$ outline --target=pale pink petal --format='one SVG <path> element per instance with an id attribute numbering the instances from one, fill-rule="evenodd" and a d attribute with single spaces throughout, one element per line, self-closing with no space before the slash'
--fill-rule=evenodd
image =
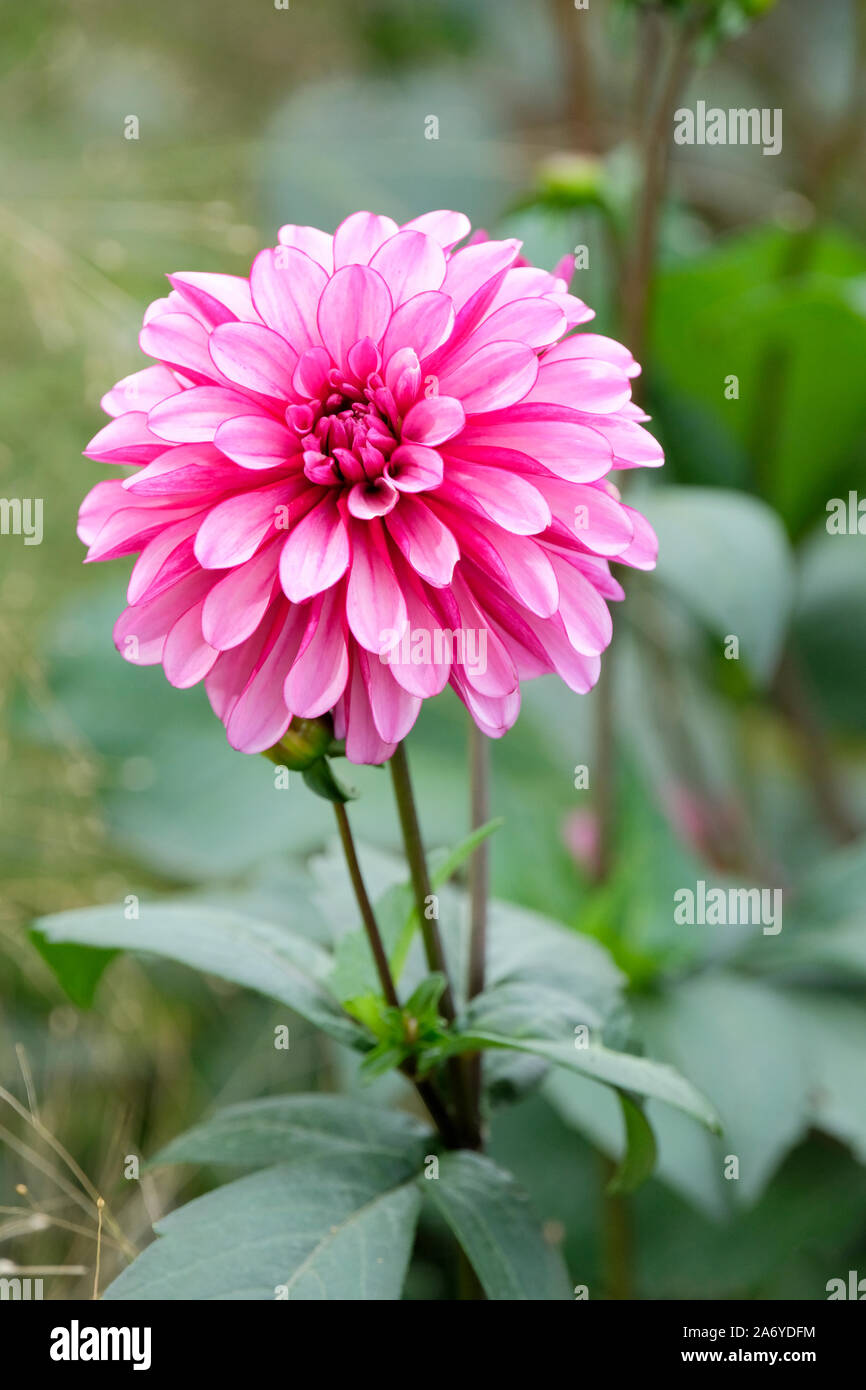
<path id="1" fill-rule="evenodd" d="M 345 219 L 336 230 L 333 241 L 334 269 L 353 264 L 366 266 L 380 246 L 398 232 L 398 225 L 391 218 L 366 212 L 358 212 Z"/>
<path id="2" fill-rule="evenodd" d="M 239 387 L 283 401 L 294 399 L 292 377 L 298 362 L 298 355 L 279 334 L 261 325 L 234 323 L 217 327 L 210 336 L 209 347 L 211 359 L 223 376 Z"/>
<path id="3" fill-rule="evenodd" d="M 329 275 L 333 273 L 334 266 L 333 243 L 333 235 L 313 227 L 293 224 L 286 224 L 279 229 L 278 238 L 281 244 L 294 247 L 304 253 L 319 264 Z"/>
<path id="4" fill-rule="evenodd" d="M 539 372 L 538 359 L 533 349 L 518 342 L 496 342 L 486 344 L 456 368 L 450 367 L 440 378 L 439 386 L 444 396 L 454 396 L 459 398 L 467 415 L 504 409 L 521 400 L 531 392 Z"/>
<path id="5" fill-rule="evenodd" d="M 387 649 L 400 638 L 408 622 L 406 603 L 390 562 L 380 520 L 376 519 L 362 523 L 352 518 L 351 525 L 352 561 L 346 592 L 346 611 L 350 630 L 363 648 L 377 654 Z M 392 522 L 395 513 L 387 519 Z"/>
<path id="6" fill-rule="evenodd" d="M 332 589 L 313 600 L 308 624 L 297 655 L 284 684 L 284 700 L 293 714 L 306 718 L 318 717 L 331 711 L 343 694 L 348 680 L 349 670 L 348 650 L 344 633 L 343 596 L 339 591 Z"/>
<path id="7" fill-rule="evenodd" d="M 328 494 L 292 528 L 281 551 L 279 569 L 283 591 L 292 602 L 299 603 L 335 585 L 349 566 L 351 555 L 347 528 L 334 497 Z"/>
<path id="8" fill-rule="evenodd" d="M 257 311 L 266 326 L 276 331 L 298 354 L 321 343 L 317 325 L 317 311 L 320 298 L 328 277 L 321 266 L 302 251 L 290 246 L 282 246 L 276 249 L 264 249 L 254 260 L 250 274 L 251 293 Z"/>
<path id="9" fill-rule="evenodd" d="M 397 489 L 402 492 L 417 492 L 430 490 L 442 483 L 444 466 L 441 454 L 433 449 L 423 445 L 401 444 L 392 454 L 388 462 L 387 474 Z"/>
<path id="10" fill-rule="evenodd" d="M 146 412 L 159 401 L 181 390 L 181 386 L 171 371 L 160 363 L 134 373 L 122 379 L 101 399 L 100 404 L 105 413 L 114 417 L 130 412 Z"/>
<path id="11" fill-rule="evenodd" d="M 178 295 L 195 309 L 207 325 L 212 326 L 235 319 L 243 321 L 258 321 L 258 316 L 252 302 L 249 282 L 244 278 L 219 273 L 175 272 L 167 277 Z"/>
<path id="12" fill-rule="evenodd" d="M 213 440 L 214 433 L 221 423 L 233 417 L 255 413 L 256 403 L 240 392 L 219 386 L 197 386 L 168 398 L 151 409 L 147 418 L 150 430 L 164 441 L 183 443 Z"/>
<path id="13" fill-rule="evenodd" d="M 434 238 L 446 251 L 469 234 L 472 226 L 466 214 L 445 210 L 438 210 L 423 214 L 404 224 L 404 230 L 418 230 Z"/>
<path id="14" fill-rule="evenodd" d="M 442 248 L 435 240 L 419 231 L 408 230 L 399 232 L 380 247 L 370 261 L 370 267 L 381 275 L 388 287 L 394 307 L 424 292 L 439 291 L 445 278 L 446 262 Z"/>
<path id="15" fill-rule="evenodd" d="M 301 445 L 296 435 L 279 420 L 267 415 L 253 416 L 248 414 L 235 416 L 219 425 L 214 434 L 213 442 L 222 453 L 243 468 L 255 470 L 276 468 L 300 457 Z"/>
<path id="16" fill-rule="evenodd" d="M 380 342 L 391 317 L 392 309 L 391 297 L 383 278 L 368 267 L 352 264 L 339 269 L 328 282 L 321 296 L 318 309 L 318 323 L 321 339 L 338 366 L 347 367 L 349 350 L 361 339 L 370 338 L 375 344 Z"/>
<path id="17" fill-rule="evenodd" d="M 165 442 L 148 427 L 148 417 L 144 412 L 134 411 L 118 417 L 102 428 L 91 440 L 83 451 L 88 458 L 103 462 L 140 465 L 149 463 L 165 449 Z"/>
<path id="18" fill-rule="evenodd" d="M 276 586 L 276 571 L 277 559 L 273 542 L 266 546 L 251 559 L 233 569 L 223 578 L 214 583 L 203 604 L 201 625 L 204 638 L 212 647 L 222 651 L 230 649 L 245 641 L 256 629 L 268 611 Z"/>
<path id="19" fill-rule="evenodd" d="M 434 586 L 441 587 L 449 584 L 460 553 L 454 534 L 426 502 L 404 493 L 398 506 L 386 519 L 387 530 L 414 571 Z"/>
<path id="20" fill-rule="evenodd" d="M 242 564 L 250 559 L 268 535 L 276 529 L 283 508 L 290 507 L 293 494 L 289 485 L 283 481 L 258 488 L 256 491 L 238 495 L 220 503 L 207 514 L 198 530 L 195 543 L 195 555 L 205 569 L 227 568 Z"/>
<path id="21" fill-rule="evenodd" d="M 454 397 L 434 395 L 417 402 L 404 419 L 402 433 L 404 442 L 432 446 L 443 443 L 461 432 L 465 422 L 465 412 L 462 402 Z"/>
<path id="22" fill-rule="evenodd" d="M 177 688 L 190 688 L 204 679 L 218 657 L 218 652 L 203 639 L 201 628 L 202 600 L 177 620 L 168 633 L 162 658 L 165 674 L 170 683 Z"/>
<path id="23" fill-rule="evenodd" d="M 421 361 L 435 351 L 448 337 L 454 325 L 454 308 L 451 300 L 447 295 L 436 292 L 427 292 L 415 296 L 404 303 L 395 311 L 387 327 L 383 341 L 383 359 L 387 365 L 392 356 L 405 348 L 412 348 Z"/>

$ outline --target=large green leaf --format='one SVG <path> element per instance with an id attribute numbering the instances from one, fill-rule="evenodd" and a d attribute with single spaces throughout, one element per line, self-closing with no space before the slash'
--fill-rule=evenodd
<path id="1" fill-rule="evenodd" d="M 526 1196 L 513 1177 L 483 1155 L 464 1151 L 444 1155 L 440 1161 L 438 1179 L 422 1181 L 426 1194 L 450 1226 L 469 1259 L 489 1299 L 508 1301 L 560 1301 L 570 1298 L 569 1279 L 560 1255 L 544 1241 L 540 1225 Z"/>
<path id="2" fill-rule="evenodd" d="M 73 941 L 86 946 L 141 951 L 164 956 L 278 999 L 340 1041 L 352 1046 L 363 1045 L 364 1033 L 342 1011 L 321 982 L 331 968 L 331 957 L 321 948 L 289 930 L 241 913 L 196 903 L 162 901 L 141 904 L 139 919 L 127 920 L 119 906 L 111 905 L 70 911 L 40 919 L 36 926 L 50 942 Z"/>
<path id="3" fill-rule="evenodd" d="M 721 640 L 732 634 L 739 639 L 739 656 L 759 681 L 768 681 L 774 673 L 783 642 L 794 595 L 793 559 L 784 530 L 776 514 L 759 499 L 724 489 L 660 487 L 643 494 L 640 504 L 659 536 L 659 558 L 655 578 Z"/>
<path id="4" fill-rule="evenodd" d="M 412 1167 L 403 1159 L 386 1156 L 377 1150 L 338 1153 L 327 1147 L 298 1161 L 259 1171 L 193 1201 L 155 1224 L 158 1237 L 106 1291 L 105 1298 L 121 1300 L 264 1300 L 273 1299 L 346 1301 L 399 1300 L 412 1246 L 421 1197 Z"/>
<path id="5" fill-rule="evenodd" d="M 758 982 L 721 971 L 687 981 L 657 1000 L 650 1001 L 637 1012 L 649 1050 L 683 1070 L 715 1101 L 723 1123 L 724 1143 L 713 1159 L 721 1166 L 725 1153 L 739 1159 L 739 1178 L 726 1184 L 734 1201 L 744 1205 L 755 1201 L 789 1149 L 803 1137 L 809 1124 L 809 1072 L 808 1053 L 795 1009 L 781 993 Z"/>
<path id="6" fill-rule="evenodd" d="M 266 1166 L 317 1155 L 324 1159 L 331 1154 L 370 1152 L 400 1158 L 419 1166 L 432 1137 L 428 1129 L 407 1114 L 366 1105 L 342 1096 L 313 1094 L 272 1097 L 241 1103 L 220 1111 L 173 1140 L 150 1161 L 150 1166 L 173 1163 L 205 1163 L 244 1166 Z"/>

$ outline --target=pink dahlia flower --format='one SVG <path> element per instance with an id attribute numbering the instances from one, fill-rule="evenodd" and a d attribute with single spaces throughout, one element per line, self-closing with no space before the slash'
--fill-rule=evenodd
<path id="1" fill-rule="evenodd" d="M 156 363 L 117 383 L 101 403 L 113 418 L 84 451 L 93 459 L 125 466 L 124 476 L 97 484 L 82 504 L 79 532 L 93 561 L 138 553 L 114 640 L 133 664 L 162 664 L 169 682 L 183 688 L 202 681 L 233 747 L 250 754 L 268 749 L 282 737 L 293 718 L 331 714 L 350 761 L 384 761 L 412 727 L 423 701 L 450 683 L 484 733 L 500 737 L 518 717 L 521 679 L 555 671 L 578 693 L 593 686 L 612 628 L 606 601 L 624 596 L 607 562 L 652 568 L 656 541 L 645 519 L 622 503 L 608 476 L 613 470 L 662 463 L 662 453 L 630 398 L 630 379 L 640 370 L 628 351 L 610 338 L 575 330 L 594 316 L 567 288 L 566 279 L 519 262 L 520 242 L 490 240 L 454 249 L 470 230 L 462 213 L 430 212 L 400 227 L 389 218 L 360 211 L 343 222 L 333 236 L 303 225 L 282 227 L 278 246 L 259 253 L 247 278 L 185 272 L 168 276 L 172 289 L 146 312 L 139 345 Z"/>

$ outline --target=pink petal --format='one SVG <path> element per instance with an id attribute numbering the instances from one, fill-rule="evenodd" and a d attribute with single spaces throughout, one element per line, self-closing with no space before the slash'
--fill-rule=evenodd
<path id="1" fill-rule="evenodd" d="M 321 502 L 305 515 L 290 531 L 281 552 L 279 570 L 283 591 L 292 602 L 299 603 L 329 588 L 339 580 L 347 569 L 350 559 L 349 539 L 345 524 L 333 495 L 328 492 Z"/>
<path id="2" fill-rule="evenodd" d="M 423 502 L 403 493 L 399 506 L 385 519 L 388 531 L 413 570 L 435 587 L 441 587 L 450 583 L 455 565 L 461 556 L 455 537 L 441 519 Z"/>
<path id="3" fill-rule="evenodd" d="M 283 696 L 284 682 L 296 654 L 306 621 L 304 609 L 289 609 L 287 605 L 279 605 L 269 643 L 256 669 L 232 708 L 226 724 L 227 737 L 232 747 L 247 753 L 260 753 L 272 747 L 284 734 L 292 720 Z"/>
<path id="4" fill-rule="evenodd" d="M 157 664 L 161 661 L 167 635 L 179 618 L 190 608 L 197 604 L 212 581 L 212 577 L 198 571 L 151 601 L 124 609 L 114 626 L 113 639 L 119 654 L 131 664 L 144 666 Z"/>
<path id="5" fill-rule="evenodd" d="M 360 482 L 354 485 L 348 494 L 347 503 L 348 510 L 352 516 L 363 520 L 388 514 L 395 506 L 399 498 L 399 494 L 395 486 L 388 477 L 384 476 L 367 482 Z"/>
<path id="6" fill-rule="evenodd" d="M 434 395 L 417 402 L 410 410 L 403 422 L 402 435 L 404 442 L 432 446 L 440 444 L 460 433 L 465 423 L 465 414 L 462 402 L 454 397 Z"/>
<path id="7" fill-rule="evenodd" d="M 448 465 L 446 483 L 442 496 L 469 510 L 481 512 L 490 519 L 514 534 L 537 534 L 551 524 L 551 511 L 544 495 L 532 484 L 520 477 L 496 468 L 487 468 L 481 465 L 460 464 L 459 460 L 446 455 Z"/>
<path id="8" fill-rule="evenodd" d="M 128 602 L 137 604 L 155 597 L 165 589 L 200 568 L 194 556 L 193 539 L 198 526 L 200 512 L 162 527 L 144 546 L 131 572 L 127 592 Z"/>
<path id="9" fill-rule="evenodd" d="M 219 273 L 177 272 L 167 277 L 180 296 L 196 309 L 204 322 L 210 326 L 236 319 L 244 321 L 257 321 L 258 316 L 253 306 L 248 279 Z"/>
<path id="10" fill-rule="evenodd" d="M 377 731 L 386 744 L 397 744 L 405 738 L 415 723 L 422 703 L 421 699 L 408 693 L 394 678 L 388 665 L 377 656 L 369 655 L 364 651 L 359 651 L 358 657 L 362 670 L 373 719 Z"/>
<path id="11" fill-rule="evenodd" d="M 219 380 L 219 372 L 215 368 L 208 351 L 208 330 L 189 313 L 167 313 L 144 325 L 139 336 L 139 346 L 145 354 L 179 370 L 188 379 L 200 385 L 207 385 Z M 176 394 L 170 391 L 169 396 Z"/>
<path id="12" fill-rule="evenodd" d="M 353 519 L 351 523 L 352 560 L 346 594 L 346 612 L 350 629 L 361 646 L 375 654 L 385 650 L 401 637 L 408 621 L 406 603 L 388 557 L 381 521 L 359 522 Z M 387 520 L 392 521 L 395 513 Z"/>
<path id="13" fill-rule="evenodd" d="M 454 325 L 454 311 L 451 299 L 445 294 L 432 291 L 417 295 L 401 304 L 393 314 L 384 336 L 382 352 L 386 365 L 393 355 L 404 348 L 413 348 L 420 361 L 435 351 L 448 337 Z"/>
<path id="14" fill-rule="evenodd" d="M 245 640 L 256 630 L 269 608 L 276 584 L 278 557 L 276 546 L 270 543 L 245 563 L 238 566 L 213 585 L 203 604 L 201 625 L 204 638 L 212 647 L 222 651 L 233 648 Z"/>
<path id="15" fill-rule="evenodd" d="M 129 464 L 148 464 L 165 449 L 165 442 L 148 427 L 146 413 L 135 411 L 118 417 L 111 421 L 96 434 L 83 451 L 87 457 L 102 462 Z"/>
<path id="16" fill-rule="evenodd" d="M 361 764 L 375 764 L 384 762 L 391 756 L 396 745 L 386 743 L 379 734 L 374 723 L 365 681 L 358 653 L 356 649 L 351 668 L 350 682 L 343 698 L 343 716 L 345 724 L 346 756 L 351 762 Z M 335 727 L 339 726 L 335 715 Z"/>
<path id="17" fill-rule="evenodd" d="M 349 663 L 347 646 L 343 628 L 342 595 L 333 589 L 314 600 L 308 624 L 297 656 L 285 681 L 284 698 L 289 709 L 299 717 L 316 718 L 331 710 L 343 694 L 348 680 Z"/>
<path id="18" fill-rule="evenodd" d="M 608 362 L 617 367 L 629 377 L 639 374 L 640 368 L 629 349 L 614 339 L 599 334 L 589 333 L 579 333 L 552 347 L 544 355 L 544 363 L 574 359 L 594 358 Z"/>
<path id="19" fill-rule="evenodd" d="M 463 446 L 487 446 L 515 450 L 542 464 L 556 475 L 574 481 L 592 481 L 609 472 L 612 460 L 612 450 L 603 434 L 593 428 L 556 417 L 556 413 L 562 414 L 564 408 L 522 403 L 500 414 L 469 420 L 459 439 L 459 452 L 463 453 Z"/>
<path id="20" fill-rule="evenodd" d="M 168 398 L 151 409 L 148 418 L 148 426 L 159 437 L 170 442 L 189 443 L 212 440 L 216 430 L 225 420 L 241 415 L 247 415 L 256 412 L 256 403 L 240 392 L 219 386 L 196 386 Z"/>
<path id="21" fill-rule="evenodd" d="M 201 619 L 203 599 L 184 614 L 172 627 L 167 636 L 162 658 L 165 674 L 170 683 L 177 688 L 191 688 L 205 677 L 218 657 L 218 652 L 203 639 L 201 628 Z"/>
<path id="22" fill-rule="evenodd" d="M 181 390 L 180 385 L 170 370 L 160 363 L 134 373 L 120 380 L 100 401 L 101 408 L 110 416 L 119 416 L 131 411 L 146 412 L 160 400 Z"/>
<path id="23" fill-rule="evenodd" d="M 322 341 L 336 364 L 347 368 L 349 351 L 360 339 L 368 337 L 378 344 L 388 325 L 392 311 L 391 298 L 383 278 L 369 267 L 353 264 L 339 269 L 325 287 L 318 308 L 318 325 Z"/>
<path id="24" fill-rule="evenodd" d="M 209 347 L 211 358 L 218 369 L 228 380 L 241 387 L 284 402 L 295 398 L 291 380 L 298 361 L 297 354 L 280 335 L 263 326 L 252 324 L 230 323 L 216 328 L 210 336 Z"/>
<path id="25" fill-rule="evenodd" d="M 403 492 L 417 492 L 430 490 L 437 487 L 442 482 L 444 466 L 441 454 L 427 446 L 411 444 L 401 444 L 392 454 L 388 462 L 387 474 L 396 488 Z"/>
<path id="26" fill-rule="evenodd" d="M 297 436 L 280 421 L 269 416 L 244 414 L 225 421 L 215 430 L 213 442 L 222 453 L 242 467 L 248 469 L 268 469 L 282 466 L 301 455 L 301 446 Z"/>
<path id="27" fill-rule="evenodd" d="M 333 246 L 333 236 L 314 227 L 292 224 L 286 224 L 279 229 L 278 238 L 281 244 L 294 247 L 301 251 L 322 266 L 328 275 L 332 274 L 334 269 Z"/>
<path id="28" fill-rule="evenodd" d="M 158 456 L 154 461 L 123 480 L 123 487 L 133 498 L 158 497 L 189 500 L 199 497 L 203 499 L 216 499 L 221 492 L 246 485 L 245 474 L 210 443 L 198 443 L 174 446 Z"/>
<path id="29" fill-rule="evenodd" d="M 390 218 L 362 211 L 351 215 L 339 225 L 334 235 L 333 248 L 335 270 L 351 264 L 368 265 L 372 257 L 382 244 L 397 233 L 399 229 L 396 223 Z"/>
<path id="30" fill-rule="evenodd" d="M 320 298 L 328 277 L 318 262 L 291 246 L 282 246 L 276 249 L 264 249 L 255 259 L 251 268 L 250 281 L 253 302 L 264 323 L 279 334 L 297 353 L 320 344 L 316 315 Z"/>
<path id="31" fill-rule="evenodd" d="M 524 398 L 531 391 L 539 372 L 537 356 L 531 348 L 516 342 L 496 342 L 485 345 L 454 369 L 450 368 L 440 378 L 440 388 L 445 396 L 451 395 L 459 398 L 467 414 L 499 410 L 512 405 Z"/>
<path id="32" fill-rule="evenodd" d="M 658 542 L 655 532 L 646 518 L 632 508 L 623 506 L 623 510 L 627 513 L 634 527 L 634 539 L 630 547 L 615 558 L 620 562 L 642 570 L 650 570 L 655 567 L 658 551 Z"/>
<path id="33" fill-rule="evenodd" d="M 332 365 L 330 355 L 324 347 L 317 347 L 306 350 L 300 357 L 293 376 L 293 388 L 299 398 L 320 399 L 330 393 L 328 374 Z"/>
<path id="34" fill-rule="evenodd" d="M 568 638 L 575 650 L 587 656 L 596 656 L 608 646 L 612 635 L 612 622 L 608 608 L 591 582 L 583 575 L 553 554 L 551 558 L 559 583 L 560 598 L 559 610 Z"/>
<path id="35" fill-rule="evenodd" d="M 470 233 L 471 225 L 468 217 L 463 213 L 445 210 L 438 210 L 423 214 L 404 224 L 404 230 L 418 230 L 434 238 L 446 251 Z"/>
<path id="36" fill-rule="evenodd" d="M 586 413 L 610 414 L 621 408 L 630 399 L 631 389 L 629 379 L 620 368 L 601 360 L 590 358 L 570 358 L 550 362 L 547 353 L 541 363 L 536 384 L 527 396 L 527 402 L 542 402 L 562 405 Z"/>
<path id="37" fill-rule="evenodd" d="M 450 257 L 443 289 L 451 298 L 457 312 L 485 285 L 512 265 L 518 254 L 522 243 L 514 239 L 500 241 L 492 241 L 463 248 Z"/>
<path id="38" fill-rule="evenodd" d="M 395 307 L 423 292 L 440 290 L 446 274 L 446 261 L 442 248 L 435 240 L 419 231 L 410 230 L 399 232 L 380 247 L 370 261 L 370 267 L 381 275 L 388 287 Z"/>
<path id="39" fill-rule="evenodd" d="M 251 558 L 267 535 L 274 529 L 279 515 L 278 508 L 289 505 L 294 494 L 290 485 L 285 482 L 278 482 L 231 498 L 220 503 L 209 512 L 199 528 L 195 543 L 195 554 L 200 564 L 207 569 L 227 568 L 242 564 Z"/>

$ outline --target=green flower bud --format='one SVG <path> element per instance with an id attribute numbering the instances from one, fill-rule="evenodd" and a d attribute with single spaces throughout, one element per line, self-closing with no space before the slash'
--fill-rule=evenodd
<path id="1" fill-rule="evenodd" d="M 330 748 L 333 732 L 330 718 L 308 719 L 293 717 L 291 724 L 279 742 L 263 754 L 276 764 L 284 766 L 292 770 L 302 771 L 309 768 L 321 758 Z"/>

